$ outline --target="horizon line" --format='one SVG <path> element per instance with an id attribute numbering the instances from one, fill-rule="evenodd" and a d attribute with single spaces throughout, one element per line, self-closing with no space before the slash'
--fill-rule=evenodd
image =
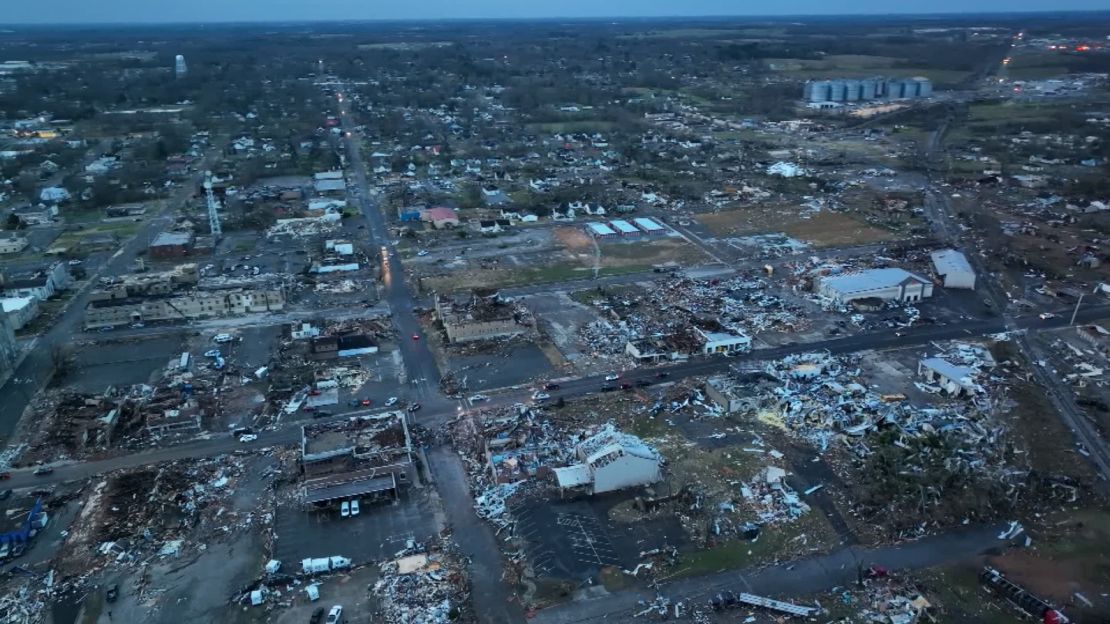
<path id="1" fill-rule="evenodd" d="M 8 23 L 0 22 L 1 29 L 35 27 L 113 27 L 251 25 L 389 24 L 408 23 L 512 22 L 587 21 L 595 22 L 618 21 L 717 20 L 722 19 L 794 20 L 812 18 L 958 18 L 1011 16 L 1080 15 L 1103 14 L 1110 16 L 1110 9 L 1046 9 L 1021 11 L 913 12 L 854 13 L 716 14 L 681 15 L 641 15 L 500 17 L 488 16 L 427 18 L 420 17 L 398 18 L 344 18 L 249 19 L 170 21 L 105 21 L 63 22 L 33 21 Z"/>

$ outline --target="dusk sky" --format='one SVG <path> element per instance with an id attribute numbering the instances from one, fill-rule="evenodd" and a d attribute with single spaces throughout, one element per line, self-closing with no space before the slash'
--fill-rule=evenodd
<path id="1" fill-rule="evenodd" d="M 770 3 L 733 0 L 562 0 L 555 2 L 516 0 L 423 0 L 419 2 L 383 2 L 379 0 L 99 0 L 48 0 L 41 2 L 26 0 L 6 0 L 0 23 L 117 23 L 259 21 L 416 19 L 581 17 L 737 15 L 786 15 L 983 12 L 1106 10 L 1106 0 L 984 0 L 977 2 L 962 0 L 908 0 L 901 2 L 886 0 L 848 0 L 840 3 L 823 0 L 790 0 Z"/>

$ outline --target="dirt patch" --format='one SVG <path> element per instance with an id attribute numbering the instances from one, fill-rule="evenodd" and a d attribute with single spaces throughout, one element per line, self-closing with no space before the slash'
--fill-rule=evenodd
<path id="1" fill-rule="evenodd" d="M 592 250 L 593 246 L 593 239 L 581 229 L 570 227 L 561 227 L 553 229 L 553 237 L 569 251 L 573 253 L 582 252 Z"/>
<path id="2" fill-rule="evenodd" d="M 697 220 L 718 237 L 730 237 L 774 233 L 784 233 L 794 238 L 818 247 L 860 245 L 893 240 L 895 236 L 891 232 L 863 223 L 844 213 L 826 211 L 808 211 L 794 207 L 775 205 L 759 205 L 697 216 Z"/>

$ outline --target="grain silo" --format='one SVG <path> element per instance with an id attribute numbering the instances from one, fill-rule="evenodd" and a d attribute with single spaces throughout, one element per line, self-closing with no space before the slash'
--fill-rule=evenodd
<path id="1" fill-rule="evenodd" d="M 809 81 L 804 84 L 803 98 L 810 102 L 824 102 L 829 100 L 829 85 L 828 81 Z"/>
<path id="2" fill-rule="evenodd" d="M 844 102 L 846 95 L 845 82 L 841 80 L 834 80 L 829 82 L 829 100 L 836 102 Z"/>
<path id="3" fill-rule="evenodd" d="M 886 99 L 900 99 L 904 97 L 903 92 L 903 81 L 896 79 L 890 79 L 885 82 L 884 90 Z"/>
<path id="4" fill-rule="evenodd" d="M 872 78 L 860 81 L 860 100 L 871 100 L 876 98 L 879 90 L 877 85 L 878 81 Z"/>
<path id="5" fill-rule="evenodd" d="M 861 82 L 857 80 L 844 80 L 845 90 L 845 101 L 851 102 L 858 101 L 860 97 Z"/>
<path id="6" fill-rule="evenodd" d="M 931 82 L 928 78 L 920 77 L 916 77 L 912 79 L 917 84 L 917 93 L 918 97 L 931 97 L 933 90 L 933 86 Z"/>

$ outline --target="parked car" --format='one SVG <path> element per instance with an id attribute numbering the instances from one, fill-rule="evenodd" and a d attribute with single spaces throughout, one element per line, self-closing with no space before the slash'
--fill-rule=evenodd
<path id="1" fill-rule="evenodd" d="M 418 403 L 414 403 L 408 407 L 408 411 L 409 413 L 413 413 L 420 410 L 422 407 L 421 403 L 416 402 Z"/>
<path id="2" fill-rule="evenodd" d="M 532 399 L 536 401 L 542 401 L 550 398 L 551 396 L 550 394 L 543 392 L 536 392 L 532 394 Z"/>
<path id="3" fill-rule="evenodd" d="M 472 403 L 490 400 L 487 396 L 481 394 L 477 394 L 470 397 L 470 402 Z"/>
<path id="4" fill-rule="evenodd" d="M 239 437 L 239 443 L 247 443 L 256 441 L 259 437 L 255 434 L 244 434 Z"/>
<path id="5" fill-rule="evenodd" d="M 341 517 L 346 518 L 351 515 L 350 504 L 348 501 L 342 501 L 340 508 L 340 513 Z"/>
<path id="6" fill-rule="evenodd" d="M 33 471 L 33 475 L 40 476 L 52 474 L 55 470 L 51 467 L 45 466 L 40 466 Z"/>
<path id="7" fill-rule="evenodd" d="M 604 377 L 605 381 L 614 381 L 620 378 L 620 375 L 616 373 L 611 373 L 607 375 Z"/>
<path id="8" fill-rule="evenodd" d="M 231 342 L 234 338 L 229 334 L 225 333 L 221 333 L 214 336 L 213 339 L 216 343 L 226 343 Z"/>
<path id="9" fill-rule="evenodd" d="M 7 489 L 0 492 L 0 501 L 9 499 L 13 493 L 13 489 Z"/>
<path id="10" fill-rule="evenodd" d="M 359 501 L 356 499 L 350 501 L 350 516 L 358 516 L 360 512 Z"/>
<path id="11" fill-rule="evenodd" d="M 394 405 L 398 402 L 398 398 L 396 397 L 390 397 L 385 401 L 384 406 L 389 407 L 390 407 Z"/>
<path id="12" fill-rule="evenodd" d="M 544 389 L 547 390 L 557 390 L 560 388 L 560 384 L 556 383 L 547 383 L 549 384 L 545 384 Z"/>
<path id="13" fill-rule="evenodd" d="M 309 624 L 323 624 L 324 619 L 326 611 L 323 607 L 318 607 L 320 608 L 315 609 L 310 619 Z"/>
<path id="14" fill-rule="evenodd" d="M 7 480 L 11 478 L 11 473 L 7 471 L 3 471 L 5 472 L 0 472 L 0 480 Z"/>
<path id="15" fill-rule="evenodd" d="M 331 607 L 326 620 L 326 624 L 341 624 L 343 609 L 339 604 Z"/>

